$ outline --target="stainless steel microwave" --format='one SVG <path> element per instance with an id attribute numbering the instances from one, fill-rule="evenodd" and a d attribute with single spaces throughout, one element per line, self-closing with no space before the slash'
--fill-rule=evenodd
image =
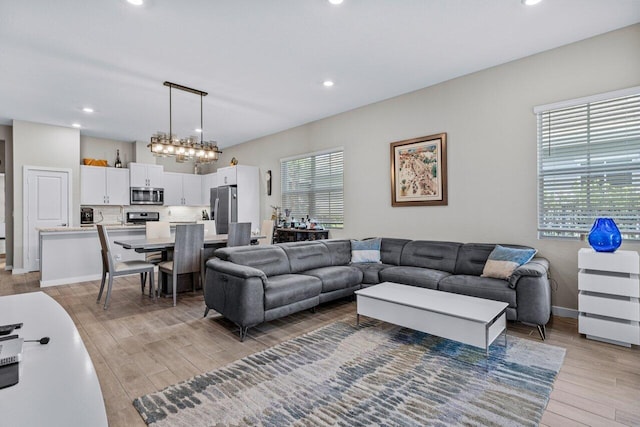
<path id="1" fill-rule="evenodd" d="M 136 187 L 130 187 L 130 205 L 164 205 L 164 188 Z"/>

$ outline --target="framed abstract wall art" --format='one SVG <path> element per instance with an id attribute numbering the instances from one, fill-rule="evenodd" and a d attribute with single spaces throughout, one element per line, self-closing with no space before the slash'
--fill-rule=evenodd
<path id="1" fill-rule="evenodd" d="M 447 205 L 447 169 L 446 132 L 433 135 L 390 143 L 391 169 L 391 186 L 392 206 L 422 206 Z"/>

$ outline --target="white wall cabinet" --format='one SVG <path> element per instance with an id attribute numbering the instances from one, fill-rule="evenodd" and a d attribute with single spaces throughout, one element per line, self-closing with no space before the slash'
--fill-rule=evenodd
<path id="1" fill-rule="evenodd" d="M 217 186 L 232 185 L 237 185 L 237 176 L 238 170 L 244 170 L 244 164 L 239 166 L 233 166 L 225 167 L 217 169 Z"/>
<path id="2" fill-rule="evenodd" d="M 633 344 L 640 345 L 640 257 L 636 251 L 617 251 L 613 253 L 607 253 L 597 252 L 592 249 L 583 248 L 579 250 L 578 259 L 579 272 L 578 279 L 579 298 L 578 303 L 579 313 L 579 332 L 585 334 L 588 338 L 626 346 Z"/>
<path id="3" fill-rule="evenodd" d="M 210 196 L 210 189 L 218 187 L 217 180 L 217 173 L 209 173 L 211 174 L 201 175 L 202 179 L 202 190 L 201 195 L 202 205 L 209 206 L 211 205 Z"/>
<path id="4" fill-rule="evenodd" d="M 168 206 L 202 206 L 202 175 L 174 173 L 168 172 L 164 174 L 164 204 Z"/>
<path id="5" fill-rule="evenodd" d="M 114 168 L 90 166 L 81 166 L 81 205 L 129 205 L 129 169 Z"/>
<path id="6" fill-rule="evenodd" d="M 138 163 L 129 163 L 130 177 L 130 187 L 141 187 L 164 188 L 164 181 L 163 165 L 157 165 Z"/>

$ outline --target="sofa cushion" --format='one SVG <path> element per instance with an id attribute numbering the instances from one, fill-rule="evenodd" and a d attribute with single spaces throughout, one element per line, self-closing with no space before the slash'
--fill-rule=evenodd
<path id="1" fill-rule="evenodd" d="M 327 246 L 318 241 L 306 241 L 304 242 L 296 242 L 279 244 L 278 246 L 282 248 L 287 255 L 292 273 L 296 273 L 316 268 L 329 266 L 333 264 Z"/>
<path id="2" fill-rule="evenodd" d="M 290 273 L 289 259 L 284 251 L 279 246 L 265 245 L 256 245 L 254 246 L 249 246 L 227 247 L 219 249 L 215 251 L 215 256 L 220 259 L 241 265 L 249 266 L 263 271 L 267 276 L 271 276 Z"/>
<path id="3" fill-rule="evenodd" d="M 319 241 L 327 247 L 331 258 L 331 265 L 348 265 L 351 260 L 351 245 L 350 240 L 342 239 L 327 239 Z"/>
<path id="4" fill-rule="evenodd" d="M 408 242 L 403 248 L 400 260 L 400 265 L 405 266 L 421 267 L 429 269 L 438 270 L 450 273 L 454 273 L 458 251 L 461 245 L 460 243 L 448 242 L 424 241 L 417 240 Z"/>
<path id="5" fill-rule="evenodd" d="M 363 241 L 351 240 L 351 263 L 380 263 L 380 251 L 381 239 L 368 239 Z"/>
<path id="6" fill-rule="evenodd" d="M 402 266 L 393 266 L 380 271 L 379 274 L 380 281 L 388 281 L 408 285 L 432 289 L 437 289 L 439 280 L 450 275 L 450 273 L 442 271 L 418 267 Z"/>
<path id="7" fill-rule="evenodd" d="M 508 303 L 510 307 L 517 308 L 516 297 L 516 291 L 510 287 L 507 281 L 499 279 L 489 278 L 467 275 L 452 275 L 442 279 L 439 283 L 438 289 L 442 291 L 449 292 L 471 296 L 499 301 Z"/>
<path id="8" fill-rule="evenodd" d="M 349 266 L 330 266 L 305 271 L 300 273 L 301 274 L 308 275 L 316 277 L 322 281 L 322 291 L 323 293 L 351 287 L 360 284 L 362 281 L 363 275 L 362 271 L 355 267 Z"/>
<path id="9" fill-rule="evenodd" d="M 489 256 L 483 270 L 482 277 L 488 277 L 508 280 L 511 276 L 516 268 L 530 261 L 535 255 L 538 250 L 532 249 L 521 249 L 504 247 L 500 245 L 496 245 L 496 246 Z"/>
<path id="10" fill-rule="evenodd" d="M 312 276 L 297 274 L 287 274 L 268 277 L 264 286 L 264 304 L 265 310 L 267 310 L 301 301 L 317 296 L 321 293 L 322 283 L 318 278 Z"/>
<path id="11" fill-rule="evenodd" d="M 404 247 L 410 240 L 406 239 L 388 238 L 382 238 L 381 245 L 381 262 L 384 264 L 396 265 L 400 265 L 400 260 L 402 251 Z"/>
<path id="12" fill-rule="evenodd" d="M 362 284 L 377 284 L 381 282 L 379 275 L 380 271 L 386 268 L 393 267 L 393 265 L 386 264 L 366 263 L 359 263 L 351 265 L 356 268 L 357 268 L 363 272 L 363 277 Z"/>
<path id="13" fill-rule="evenodd" d="M 494 244 L 471 243 L 461 245 L 459 250 L 455 268 L 455 275 L 467 275 L 480 276 L 482 273 L 486 262 L 490 254 L 496 245 Z"/>

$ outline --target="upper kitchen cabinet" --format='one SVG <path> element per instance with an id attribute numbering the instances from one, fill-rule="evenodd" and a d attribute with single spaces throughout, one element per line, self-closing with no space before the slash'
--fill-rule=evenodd
<path id="1" fill-rule="evenodd" d="M 129 205 L 129 170 L 125 169 L 104 167 L 88 166 L 81 166 L 81 205 Z"/>
<path id="2" fill-rule="evenodd" d="M 202 204 L 208 206 L 210 205 L 210 193 L 211 195 L 210 189 L 218 187 L 217 180 L 217 173 L 210 173 L 212 174 L 201 175 L 202 183 L 202 194 L 201 196 Z"/>
<path id="3" fill-rule="evenodd" d="M 238 166 L 228 166 L 230 167 L 225 167 L 217 169 L 217 186 L 233 185 L 237 185 L 237 176 Z"/>
<path id="4" fill-rule="evenodd" d="M 164 204 L 170 206 L 202 206 L 202 176 L 193 174 L 172 173 L 168 172 L 164 174 Z"/>
<path id="5" fill-rule="evenodd" d="M 143 187 L 164 188 L 164 184 L 163 177 L 164 179 L 163 166 L 161 165 L 157 165 L 138 163 L 129 163 L 130 177 L 130 187 Z"/>

